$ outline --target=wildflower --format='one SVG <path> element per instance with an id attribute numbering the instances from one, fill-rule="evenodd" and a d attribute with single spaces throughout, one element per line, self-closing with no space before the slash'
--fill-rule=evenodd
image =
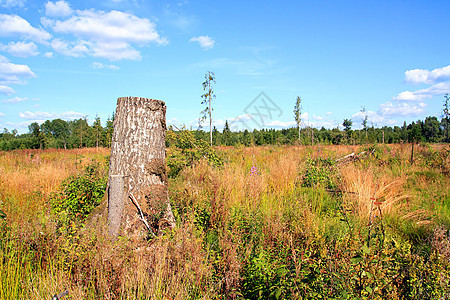
<path id="1" fill-rule="evenodd" d="M 257 166 L 253 166 L 251 169 L 251 176 L 253 176 L 260 175 Z"/>

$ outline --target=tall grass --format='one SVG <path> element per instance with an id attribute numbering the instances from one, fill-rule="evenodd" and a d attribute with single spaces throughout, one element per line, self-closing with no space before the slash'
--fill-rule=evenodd
<path id="1" fill-rule="evenodd" d="M 304 181 L 310 161 L 325 159 L 332 161 L 352 152 L 359 153 L 365 149 L 354 146 L 225 148 L 218 150 L 226 162 L 222 167 L 212 167 L 204 160 L 184 169 L 169 183 L 171 204 L 177 220 L 176 228 L 150 241 L 133 240 L 123 237 L 113 241 L 105 235 L 104 218 L 65 224 L 63 231 L 49 200 L 66 178 L 81 172 L 91 159 L 106 163 L 108 149 L 57 150 L 1 152 L 0 157 L 0 209 L 6 213 L 6 219 L 1 220 L 0 267 L 0 299 L 49 299 L 55 294 L 68 289 L 67 299 L 216 299 L 245 298 L 251 299 L 384 298 L 422 298 L 437 299 L 449 296 L 448 230 L 450 225 L 449 177 L 444 174 L 448 158 L 441 146 L 419 148 L 415 163 L 410 165 L 408 145 L 376 146 L 365 159 L 331 166 L 333 173 L 323 173 L 336 188 L 331 190 L 321 185 L 305 185 Z M 441 153 L 438 164 L 429 153 Z"/>

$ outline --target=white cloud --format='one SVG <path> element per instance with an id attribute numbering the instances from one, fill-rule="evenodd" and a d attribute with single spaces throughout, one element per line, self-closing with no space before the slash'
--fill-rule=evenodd
<path id="1" fill-rule="evenodd" d="M 16 103 L 23 102 L 29 100 L 29 98 L 25 98 L 16 97 L 8 99 L 2 101 L 2 102 L 7 103 Z"/>
<path id="2" fill-rule="evenodd" d="M 450 78 L 450 65 L 445 67 L 435 69 L 431 71 L 422 69 L 417 69 L 409 70 L 405 72 L 405 82 L 409 83 L 413 83 L 420 84 L 418 83 L 432 84 L 444 81 L 448 81 Z"/>
<path id="3" fill-rule="evenodd" d="M 50 17 L 66 17 L 72 14 L 72 10 L 69 5 L 66 1 L 60 0 L 62 1 L 52 2 L 50 1 L 45 4 L 45 14 Z"/>
<path id="4" fill-rule="evenodd" d="M 7 85 L 14 84 L 25 84 L 24 78 L 29 78 L 36 77 L 35 75 L 27 65 L 22 65 L 10 63 L 8 59 L 1 55 L 0 56 L 0 94 L 4 94 L 9 95 L 15 92 L 12 88 Z"/>
<path id="5" fill-rule="evenodd" d="M 73 34 L 78 37 L 88 39 L 93 41 L 110 42 L 114 41 L 134 43 L 143 43 L 154 42 L 158 44 L 165 44 L 166 40 L 160 37 L 155 28 L 155 24 L 148 19 L 137 17 L 131 14 L 118 11 L 105 12 L 101 11 L 85 10 L 87 11 L 77 11 L 77 15 L 65 21 L 51 21 L 50 23 L 53 30 L 58 33 Z"/>
<path id="6" fill-rule="evenodd" d="M 259 130 L 261 129 L 258 122 L 257 117 L 249 113 L 238 116 L 234 118 L 229 118 L 228 120 L 231 131 L 243 131 L 246 129 L 251 131 L 255 128 Z M 324 127 L 328 128 L 332 128 L 337 126 L 339 123 L 324 116 L 313 115 L 310 121 L 310 115 L 307 111 L 302 114 L 302 119 L 301 126 L 302 128 L 312 126 L 310 127 L 319 128 Z M 265 120 L 263 128 L 285 128 L 296 127 L 297 125 L 295 121 L 271 120 Z M 220 126 L 226 123 L 221 120 L 220 124 L 217 124 L 217 119 L 215 124 Z"/>
<path id="7" fill-rule="evenodd" d="M 24 119 L 37 121 L 42 120 L 42 121 L 59 118 L 67 120 L 70 120 L 82 118 L 85 115 L 82 113 L 71 111 L 59 113 L 50 112 L 42 112 L 38 111 L 34 112 L 26 111 L 25 112 L 21 112 L 19 113 L 19 117 Z"/>
<path id="8" fill-rule="evenodd" d="M 5 114 L 1 112 L 0 113 L 0 117 L 6 116 L 5 115 Z"/>
<path id="9" fill-rule="evenodd" d="M 443 82 L 432 85 L 428 88 L 419 90 L 415 92 L 414 93 L 418 95 L 429 96 L 440 96 L 450 92 L 450 82 Z"/>
<path id="10" fill-rule="evenodd" d="M 47 52 L 43 55 L 48 58 L 52 58 L 53 56 L 53 52 Z"/>
<path id="11" fill-rule="evenodd" d="M 23 7 L 26 1 L 27 0 L 0 0 L 0 6 L 3 7 L 7 8 L 18 7 Z"/>
<path id="12" fill-rule="evenodd" d="M 118 61 L 123 59 L 136 60 L 141 60 L 141 53 L 132 47 L 128 43 L 116 42 L 114 43 L 106 43 L 92 44 L 92 56 L 100 58 L 104 58 L 113 61 Z"/>
<path id="13" fill-rule="evenodd" d="M 60 39 L 55 39 L 51 41 L 51 46 L 54 51 L 67 56 L 78 57 L 82 57 L 89 53 L 88 44 L 87 42 L 82 41 L 78 41 L 70 44 L 67 42 Z"/>
<path id="14" fill-rule="evenodd" d="M 198 43 L 203 50 L 208 50 L 213 48 L 215 43 L 214 39 L 213 39 L 208 36 L 199 36 L 197 37 L 192 37 L 190 40 L 190 42 L 198 42 Z"/>
<path id="15" fill-rule="evenodd" d="M 0 43 L 0 50 L 5 51 L 16 57 L 20 57 L 24 58 L 32 56 L 35 56 L 40 53 L 37 51 L 37 47 L 35 43 L 31 42 L 11 42 L 6 45 L 1 45 Z"/>
<path id="16" fill-rule="evenodd" d="M 448 66 L 431 70 L 417 69 L 409 70 L 405 72 L 405 83 L 426 84 L 430 85 L 429 87 L 413 91 L 403 91 L 393 98 L 394 102 L 387 102 L 381 105 L 380 106 L 380 115 L 413 116 L 417 116 L 425 112 L 426 105 L 425 101 L 434 97 L 435 96 L 441 96 L 450 93 L 450 65 Z"/>
<path id="17" fill-rule="evenodd" d="M 390 102 L 386 102 L 386 103 L 380 105 L 380 112 L 382 115 L 399 116 L 416 116 L 421 114 L 425 112 L 426 104 L 427 103 L 422 102 L 418 103 L 400 102 L 394 103 Z"/>
<path id="18" fill-rule="evenodd" d="M 91 10 L 76 11 L 74 16 L 66 20 L 57 20 L 46 18 L 41 19 L 42 24 L 57 33 L 70 34 L 74 36 L 77 40 L 73 42 L 66 42 L 59 40 L 53 49 L 58 52 L 67 55 L 73 56 L 90 55 L 96 57 L 105 58 L 111 60 L 120 60 L 124 59 L 137 60 L 141 59 L 140 52 L 133 48 L 132 44 L 143 45 L 151 43 L 155 43 L 159 45 L 163 45 L 167 44 L 167 40 L 161 37 L 156 30 L 156 25 L 146 18 L 140 18 L 131 14 L 118 11 L 112 11 L 108 12 Z M 83 45 L 82 51 L 73 48 Z"/>
<path id="19" fill-rule="evenodd" d="M 102 63 L 98 62 L 93 62 L 91 65 L 92 68 L 95 69 L 106 69 L 117 70 L 120 68 L 117 66 L 112 64 L 106 65 Z"/>
<path id="20" fill-rule="evenodd" d="M 395 98 L 394 96 L 393 100 L 404 101 L 421 101 L 425 98 L 429 98 L 431 96 L 424 95 L 420 95 L 415 92 L 407 91 L 406 91 L 399 93 Z"/>
<path id="21" fill-rule="evenodd" d="M 285 121 L 273 120 L 264 125 L 266 126 L 265 127 L 285 128 L 296 126 L 296 122 L 294 121 Z"/>
<path id="22" fill-rule="evenodd" d="M 321 121 L 325 118 L 324 117 L 316 115 L 317 114 L 313 114 L 312 119 L 317 121 Z"/>
<path id="23" fill-rule="evenodd" d="M 376 124 L 391 125 L 396 123 L 396 121 L 388 119 L 383 113 L 382 111 L 377 112 L 373 111 L 367 111 L 364 113 L 360 111 L 358 111 L 358 112 L 352 115 L 352 119 L 355 124 L 357 125 L 359 124 L 361 128 L 362 126 L 362 120 L 367 116 L 368 125 L 371 123 Z M 382 106 L 388 104 L 384 103 L 386 104 L 382 104 Z M 391 103 L 390 103 L 392 105 L 396 105 Z M 388 115 L 390 114 L 385 114 Z"/>
<path id="24" fill-rule="evenodd" d="M 9 95 L 15 92 L 11 87 L 3 85 L 0 85 L 0 94 Z"/>
<path id="25" fill-rule="evenodd" d="M 31 78 L 36 76 L 27 65 L 23 65 L 15 64 L 8 62 L 0 62 L 0 84 L 17 84 L 24 83 L 23 78 Z"/>
<path id="26" fill-rule="evenodd" d="M 427 88 L 418 90 L 413 92 L 409 91 L 402 92 L 400 93 L 395 97 L 392 99 L 399 101 L 422 101 L 427 98 L 431 98 L 434 96 L 438 96 L 443 95 L 447 93 L 450 93 L 450 83 L 446 82 L 442 82 L 433 85 Z"/>
<path id="27" fill-rule="evenodd" d="M 0 14 L 0 36 L 5 37 L 18 37 L 32 40 L 40 43 L 44 43 L 51 38 L 51 35 L 43 29 L 33 27 L 24 19 L 16 15 L 12 15 Z"/>

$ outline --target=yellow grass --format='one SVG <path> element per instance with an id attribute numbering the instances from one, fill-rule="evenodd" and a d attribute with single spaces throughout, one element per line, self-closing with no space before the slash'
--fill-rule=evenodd
<path id="1" fill-rule="evenodd" d="M 0 265 L 0 285 L 4 282 L 2 275 L 8 274 L 11 282 L 23 282 L 22 296 L 31 299 L 49 299 L 53 295 L 67 289 L 71 299 L 134 299 L 151 295 L 150 299 L 186 299 L 195 294 L 199 298 L 210 299 L 219 291 L 231 293 L 240 285 L 245 255 L 249 255 L 252 246 L 244 242 L 245 235 L 252 235 L 242 224 L 252 226 L 250 230 L 259 230 L 263 246 L 294 247 L 300 238 L 308 245 L 318 242 L 333 216 L 322 217 L 319 212 L 312 209 L 314 199 L 327 192 L 321 189 L 301 187 L 307 157 L 329 157 L 336 159 L 353 152 L 361 152 L 358 146 L 272 147 L 228 148 L 219 150 L 228 159 L 221 168 L 213 168 L 203 161 L 182 171 L 177 179 L 170 182 L 173 192 L 171 198 L 179 212 L 178 226 L 174 231 L 151 242 L 142 241 L 132 244 L 126 238 L 112 241 L 102 233 L 102 222 L 97 226 L 91 225 L 68 236 L 58 234 L 48 200 L 52 193 L 58 191 L 61 183 L 70 176 L 79 173 L 92 157 L 103 162 L 109 154 L 109 149 L 46 150 L 24 150 L 0 153 L 0 209 L 6 213 L 11 235 L 8 240 L 13 244 L 21 240 L 28 252 L 18 253 L 16 257 L 27 259 L 29 269 L 22 279 L 13 278 L 11 266 Z M 404 160 L 393 166 L 366 161 L 338 165 L 341 182 L 338 187 L 344 192 L 342 201 L 346 208 L 350 207 L 354 217 L 367 221 L 371 211 L 374 216 L 379 213 L 373 199 L 379 202 L 382 216 L 391 215 L 402 221 L 413 221 L 419 226 L 434 226 L 433 212 L 421 202 L 420 198 L 408 189 L 408 180 L 415 171 L 423 169 L 420 165 L 409 166 L 407 145 L 391 145 L 393 152 Z M 210 216 L 212 231 L 216 231 L 218 241 L 208 241 L 198 222 L 198 212 L 207 212 Z M 441 184 L 426 177 L 414 177 L 420 187 Z M 301 264 L 301 254 L 293 251 L 290 257 Z M 217 247 L 223 250 L 222 255 L 213 257 L 214 252 L 209 248 Z M 214 266 L 219 267 L 222 278 L 217 280 Z M 258 171 L 252 173 L 252 166 Z M 341 214 L 338 209 L 333 214 Z"/>

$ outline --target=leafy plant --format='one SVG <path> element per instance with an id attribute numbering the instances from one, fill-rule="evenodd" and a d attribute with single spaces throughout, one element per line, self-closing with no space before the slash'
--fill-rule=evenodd
<path id="1" fill-rule="evenodd" d="M 302 186 L 307 187 L 314 187 L 318 186 L 323 187 L 327 189 L 336 189 L 338 185 L 337 184 L 338 174 L 335 168 L 335 163 L 333 159 L 327 158 L 317 158 L 313 159 L 308 157 L 306 164 L 306 170 L 303 176 L 303 181 Z"/>
<path id="2" fill-rule="evenodd" d="M 52 197 L 51 202 L 53 212 L 59 215 L 60 220 L 72 221 L 78 219 L 82 220 L 98 205 L 99 205 L 106 189 L 107 177 L 102 175 L 99 169 L 99 162 L 93 161 L 86 166 L 84 172 L 75 176 L 70 177 L 61 184 L 61 191 Z"/>
<path id="3" fill-rule="evenodd" d="M 214 166 L 218 166 L 223 164 L 223 160 L 211 146 L 204 140 L 196 138 L 192 132 L 187 130 L 181 130 L 177 132 L 170 130 L 167 133 L 166 141 L 170 146 L 169 154 L 166 159 L 166 163 L 168 168 L 168 176 L 172 178 L 176 177 L 183 168 L 187 166 L 191 166 L 201 159 L 205 159 L 210 164 Z"/>

